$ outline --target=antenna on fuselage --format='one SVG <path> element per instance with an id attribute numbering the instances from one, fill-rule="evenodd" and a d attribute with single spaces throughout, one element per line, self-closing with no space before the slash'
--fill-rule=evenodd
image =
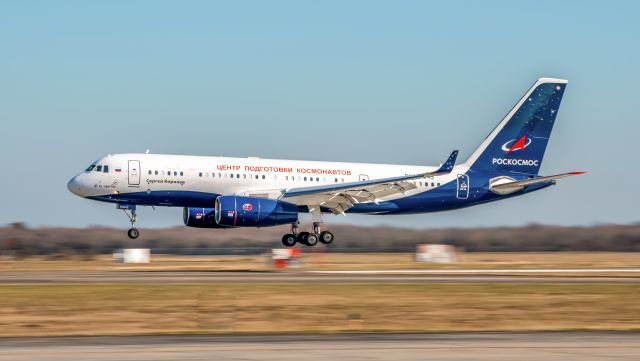
<path id="1" fill-rule="evenodd" d="M 151 149 L 146 149 L 145 154 L 149 154 L 150 150 Z"/>

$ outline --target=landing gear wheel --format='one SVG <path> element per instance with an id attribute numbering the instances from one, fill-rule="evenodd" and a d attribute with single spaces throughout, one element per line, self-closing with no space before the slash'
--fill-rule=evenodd
<path id="1" fill-rule="evenodd" d="M 137 218 L 136 209 L 135 205 L 122 205 L 118 204 L 117 207 L 118 209 L 122 209 L 129 219 L 131 223 L 131 227 L 128 231 L 127 233 L 129 238 L 131 239 L 135 239 L 139 237 L 139 232 L 137 228 L 136 227 L 136 222 Z M 130 213 L 126 212 L 130 210 Z"/>
<path id="2" fill-rule="evenodd" d="M 300 232 L 297 237 L 297 242 L 304 244 L 307 244 L 307 237 L 311 234 L 308 232 Z"/>
<path id="3" fill-rule="evenodd" d="M 313 246 L 317 245 L 318 241 L 318 235 L 313 233 L 311 233 L 306 237 L 306 242 L 304 243 L 308 246 Z"/>
<path id="4" fill-rule="evenodd" d="M 128 230 L 128 234 L 129 238 L 134 239 L 135 239 L 139 237 L 139 232 L 137 228 L 132 228 Z"/>
<path id="5" fill-rule="evenodd" d="M 319 240 L 324 244 L 328 244 L 332 243 L 334 239 L 334 235 L 330 232 L 328 231 L 324 231 L 320 233 L 320 235 Z"/>
<path id="6" fill-rule="evenodd" d="M 293 247 L 296 243 L 297 242 L 296 237 L 292 234 L 285 234 L 282 238 L 282 244 L 286 247 Z"/>

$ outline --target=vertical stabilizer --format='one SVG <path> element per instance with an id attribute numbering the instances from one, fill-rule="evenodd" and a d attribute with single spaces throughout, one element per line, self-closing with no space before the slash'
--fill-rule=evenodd
<path id="1" fill-rule="evenodd" d="M 465 164 L 473 170 L 485 170 L 517 172 L 531 174 L 538 174 L 552 129 L 555 121 L 563 94 L 568 81 L 563 79 L 539 78 L 514 107 L 466 161 Z"/>

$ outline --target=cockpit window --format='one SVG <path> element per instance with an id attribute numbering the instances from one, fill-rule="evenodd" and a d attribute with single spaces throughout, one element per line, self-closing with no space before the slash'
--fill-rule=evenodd
<path id="1" fill-rule="evenodd" d="M 97 172 L 101 172 L 102 170 L 102 165 L 98 165 L 95 169 Z"/>
<path id="2" fill-rule="evenodd" d="M 89 172 L 93 170 L 94 169 L 96 165 L 94 164 L 90 165 L 85 171 L 85 172 Z"/>
<path id="3" fill-rule="evenodd" d="M 109 168 L 108 165 L 104 165 L 103 167 L 103 171 L 104 173 L 108 173 L 109 172 Z"/>

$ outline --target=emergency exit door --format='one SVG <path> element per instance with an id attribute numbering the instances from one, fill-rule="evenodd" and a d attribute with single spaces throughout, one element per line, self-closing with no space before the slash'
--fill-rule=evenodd
<path id="1" fill-rule="evenodd" d="M 128 182 L 129 186 L 139 186 L 140 184 L 140 161 L 136 160 L 129 160 L 128 163 Z"/>

